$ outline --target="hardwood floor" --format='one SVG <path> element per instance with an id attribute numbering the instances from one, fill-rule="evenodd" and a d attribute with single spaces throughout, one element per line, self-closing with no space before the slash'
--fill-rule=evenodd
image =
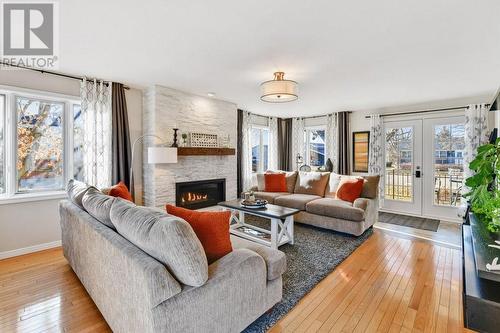
<path id="1" fill-rule="evenodd" d="M 0 332 L 111 332 L 104 319 L 63 256 L 61 248 L 57 248 L 23 256 L 7 259 L 0 261 Z"/>
<path id="2" fill-rule="evenodd" d="M 401 238 L 375 229 L 374 234 L 305 297 L 273 328 L 271 332 L 426 332 L 463 332 L 461 289 L 461 251 L 417 240 Z M 106 332 L 111 331 L 62 255 L 61 249 L 55 249 L 0 261 L 0 332 Z"/>
<path id="3" fill-rule="evenodd" d="M 275 325 L 270 332 L 433 332 L 463 332 L 461 265 L 461 251 L 418 240 L 400 238 L 375 229 L 373 236 L 369 239 L 297 304 L 294 309 Z"/>

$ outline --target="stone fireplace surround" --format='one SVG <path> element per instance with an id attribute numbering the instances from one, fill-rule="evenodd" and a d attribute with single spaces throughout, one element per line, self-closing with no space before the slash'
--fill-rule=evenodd
<path id="1" fill-rule="evenodd" d="M 170 144 L 173 140 L 173 128 L 176 124 L 179 129 L 178 139 L 182 138 L 180 133 L 194 132 L 222 134 L 228 134 L 230 138 L 230 147 L 236 147 L 237 133 L 237 108 L 236 104 L 211 98 L 196 95 L 157 85 L 146 90 L 143 100 L 143 134 L 154 134 L 165 140 Z M 237 171 L 236 154 L 228 156 L 179 156 L 177 164 L 148 164 L 145 155 L 143 166 L 144 202 L 146 206 L 163 207 L 167 203 L 176 204 L 176 183 L 183 182 L 216 179 L 225 179 L 226 188 L 225 193 L 228 200 L 237 198 Z M 144 142 L 143 150 L 146 155 L 147 147 L 160 143 L 153 138 L 147 138 Z"/>

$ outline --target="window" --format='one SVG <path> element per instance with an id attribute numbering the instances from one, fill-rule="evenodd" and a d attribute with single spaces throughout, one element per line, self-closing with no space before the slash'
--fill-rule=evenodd
<path id="1" fill-rule="evenodd" d="M 73 114 L 73 178 L 77 180 L 83 181 L 83 162 L 84 133 L 83 118 L 81 111 L 81 105 L 77 104 L 73 104 L 72 112 Z"/>
<path id="2" fill-rule="evenodd" d="M 23 97 L 16 97 L 17 131 L 16 170 L 16 192 L 20 193 L 37 191 L 58 190 L 64 189 L 65 184 L 63 171 L 64 139 L 63 117 L 64 103 L 50 102 Z"/>
<path id="3" fill-rule="evenodd" d="M 262 172 L 267 170 L 269 165 L 269 129 L 265 127 L 252 127 L 251 132 L 252 161 L 252 172 Z"/>
<path id="4" fill-rule="evenodd" d="M 5 95 L 0 95 L 0 195 L 5 193 L 5 151 L 4 138 L 5 116 Z"/>
<path id="5" fill-rule="evenodd" d="M 305 138 L 306 164 L 313 167 L 317 167 L 325 165 L 325 128 L 321 127 L 313 127 L 305 129 Z"/>
<path id="6" fill-rule="evenodd" d="M 71 177 L 81 178 L 81 173 L 83 168 L 82 151 L 83 143 L 81 114 L 79 102 L 76 98 L 71 98 L 23 90 L 0 90 L 0 197 L 5 198 L 34 193 L 40 194 L 60 191 L 64 190 L 67 179 Z M 75 148 L 69 149 L 74 142 Z"/>

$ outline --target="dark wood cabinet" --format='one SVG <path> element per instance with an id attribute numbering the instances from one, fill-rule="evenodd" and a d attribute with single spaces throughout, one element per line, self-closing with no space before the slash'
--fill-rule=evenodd
<path id="1" fill-rule="evenodd" d="M 463 224 L 462 229 L 463 270 L 463 294 L 464 324 L 467 328 L 481 332 L 500 332 L 500 282 L 498 282 L 478 277 L 474 257 L 471 225 Z"/>

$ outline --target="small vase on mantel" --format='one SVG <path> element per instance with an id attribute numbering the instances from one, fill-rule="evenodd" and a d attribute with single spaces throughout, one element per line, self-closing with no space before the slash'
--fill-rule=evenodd
<path id="1" fill-rule="evenodd" d="M 188 137 L 188 133 L 182 133 L 181 137 L 182 139 L 182 147 L 187 147 L 188 145 L 187 141 Z"/>

